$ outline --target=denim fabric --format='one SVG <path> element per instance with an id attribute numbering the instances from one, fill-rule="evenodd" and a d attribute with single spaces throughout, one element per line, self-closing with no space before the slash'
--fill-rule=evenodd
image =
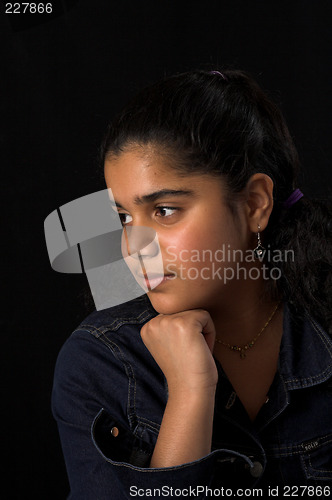
<path id="1" fill-rule="evenodd" d="M 118 500 L 135 498 L 151 498 L 150 492 L 155 488 L 164 488 L 164 492 L 179 489 L 198 493 L 195 498 L 207 498 L 207 492 L 193 489 L 197 487 L 223 488 L 264 488 L 288 485 L 332 486 L 332 341 L 315 320 L 309 317 L 304 321 L 298 320 L 288 304 L 284 302 L 284 322 L 278 369 L 269 392 L 269 399 L 252 423 L 218 362 L 219 379 L 217 388 L 212 452 L 202 459 L 176 467 L 156 469 L 148 467 L 160 426 L 167 399 L 167 386 L 163 374 L 141 340 L 140 328 L 156 314 L 146 295 L 123 305 L 92 313 L 72 334 L 61 349 L 56 365 L 52 401 L 53 413 L 57 421 L 71 489 L 69 498 L 73 500 Z"/>

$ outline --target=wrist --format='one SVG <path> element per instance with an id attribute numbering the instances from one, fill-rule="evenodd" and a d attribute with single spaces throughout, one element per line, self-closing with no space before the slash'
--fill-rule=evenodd
<path id="1" fill-rule="evenodd" d="M 187 404 L 189 401 L 193 404 L 197 403 L 202 404 L 202 402 L 207 402 L 210 400 L 214 402 L 216 389 L 216 385 L 211 385 L 204 387 L 194 387 L 182 384 L 177 384 L 173 385 L 169 385 L 168 388 L 169 399 L 181 401 Z"/>

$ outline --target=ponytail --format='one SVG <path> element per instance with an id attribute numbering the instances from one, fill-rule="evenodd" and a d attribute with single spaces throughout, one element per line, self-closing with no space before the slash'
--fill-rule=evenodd
<path id="1" fill-rule="evenodd" d="M 285 257 L 279 264 L 282 277 L 274 282 L 280 295 L 293 307 L 297 314 L 303 316 L 306 312 L 315 319 L 332 335 L 332 203 L 328 200 L 311 200 L 304 196 L 288 209 L 284 208 L 273 210 L 268 226 L 265 231 L 264 237 L 270 244 L 272 248 L 280 250 Z M 285 258 L 291 254 L 293 258 Z"/>

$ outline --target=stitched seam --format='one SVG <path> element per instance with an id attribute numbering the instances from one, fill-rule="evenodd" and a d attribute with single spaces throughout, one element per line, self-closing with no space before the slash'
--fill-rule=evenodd
<path id="1" fill-rule="evenodd" d="M 306 466 L 306 461 L 305 461 L 303 456 L 299 457 L 301 458 L 302 465 L 305 471 L 306 477 L 309 478 L 310 476 L 309 472 L 308 471 L 307 464 Z"/>
<path id="2" fill-rule="evenodd" d="M 124 367 L 126 374 L 128 378 L 128 387 L 127 408 L 128 418 L 131 428 L 133 427 L 131 408 L 133 406 L 134 418 L 136 417 L 136 380 L 132 366 L 129 361 L 127 361 L 121 348 L 115 343 L 108 339 L 105 339 L 103 334 L 99 338 L 105 345 L 111 349 L 115 357 L 119 359 Z M 133 386 L 133 405 L 131 403 L 132 397 L 131 395 L 132 391 Z M 116 349 L 119 353 L 118 357 L 116 354 Z"/>
<path id="3" fill-rule="evenodd" d="M 275 456 L 275 452 L 278 452 L 278 450 L 282 450 L 284 451 L 280 453 L 276 453 L 281 457 L 285 457 L 290 455 L 296 455 L 308 453 L 303 447 L 303 443 L 301 443 L 301 444 L 293 446 L 288 446 L 274 447 L 270 448 L 267 452 L 267 456 Z M 327 441 L 324 441 L 325 439 L 330 437 L 331 435 L 332 434 L 327 434 L 327 435 L 317 438 L 320 442 L 319 446 L 316 447 L 314 451 L 318 450 L 322 447 L 332 442 L 332 438 Z"/>
<path id="4" fill-rule="evenodd" d="M 306 474 L 306 475 L 308 478 L 319 479 L 331 479 L 331 476 L 324 476 L 320 475 L 316 476 L 311 473 L 308 469 L 306 463 L 305 458 L 302 456 L 301 458 L 302 464 L 305 470 Z M 309 456 L 308 461 L 312 470 L 319 473 L 327 473 L 325 472 L 331 473 L 332 471 L 328 470 L 321 470 L 313 468 L 312 466 L 310 457 Z"/>
<path id="5" fill-rule="evenodd" d="M 311 323 L 317 332 L 322 333 L 324 337 L 324 333 L 325 333 L 323 329 L 321 329 L 319 325 L 315 322 L 315 320 L 308 315 L 307 316 L 308 318 Z"/>
<path id="6" fill-rule="evenodd" d="M 331 367 L 327 367 L 324 371 L 317 375 L 315 375 L 308 377 L 304 377 L 300 379 L 296 378 L 294 379 L 289 379 L 284 382 L 287 384 L 310 381 L 316 381 L 316 379 L 320 380 L 320 378 L 322 383 L 330 377 L 328 377 L 332 371 L 332 365 Z M 307 382 L 305 385 L 308 386 Z"/>
<path id="7" fill-rule="evenodd" d="M 146 422 L 159 428 L 160 426 L 159 424 L 154 421 L 151 420 L 145 417 L 139 416 L 138 415 L 138 419 L 143 422 Z"/>
<path id="8" fill-rule="evenodd" d="M 270 452 L 266 451 L 266 455 L 269 457 L 277 457 L 275 456 L 282 457 L 286 457 L 290 456 L 301 455 L 302 452 L 303 454 L 303 450 L 294 451 L 291 447 L 290 449 L 289 447 L 288 452 L 286 451 L 280 453 L 276 453 L 274 452 L 278 451 L 275 447 L 273 450 L 272 448 Z"/>
<path id="9" fill-rule="evenodd" d="M 324 469 L 317 469 L 312 466 L 311 458 L 309 457 L 308 461 L 309 461 L 310 466 L 313 471 L 321 473 L 330 473 L 332 472 L 332 468 L 331 471 L 329 468 L 328 470 Z"/>
<path id="10" fill-rule="evenodd" d="M 194 462 L 177 466 L 171 467 L 167 467 L 166 470 L 169 471 L 177 470 L 181 470 L 206 461 L 212 457 L 210 456 L 216 455 L 220 451 L 230 453 L 232 457 L 240 457 L 248 463 L 250 467 L 254 467 L 252 461 L 247 457 L 245 457 L 238 453 L 231 450 L 222 449 L 224 450 L 216 450 L 212 452 L 208 455 Z M 138 470 L 141 472 L 153 473 L 164 472 L 166 468 L 144 468 L 136 467 L 124 462 L 122 463 L 113 461 L 109 459 L 103 455 L 106 460 L 116 466 L 122 467 L 126 467 L 133 470 Z"/>
<path id="11" fill-rule="evenodd" d="M 160 429 L 160 425 L 156 424 L 153 422 L 141 417 L 137 417 L 138 423 L 139 423 L 144 427 L 146 428 L 147 427 L 154 431 L 159 432 Z"/>
<path id="12" fill-rule="evenodd" d="M 98 338 L 99 338 L 104 332 L 97 327 L 93 325 L 86 324 L 79 328 L 75 331 L 85 331 L 93 335 Z M 94 332 L 97 332 L 98 335 L 94 335 Z"/>
<path id="13" fill-rule="evenodd" d="M 147 319 L 153 316 L 151 312 L 145 310 L 136 317 L 134 318 L 119 318 L 115 319 L 112 323 L 99 327 L 86 323 L 82 324 L 82 326 L 78 328 L 80 330 L 88 327 L 91 334 L 94 331 L 100 333 L 98 334 L 103 334 L 110 330 L 115 331 L 119 329 L 122 326 L 126 324 L 139 324 Z M 144 315 L 144 317 L 140 317 Z"/>
<path id="14" fill-rule="evenodd" d="M 308 377 L 304 377 L 300 379 L 298 378 L 290 379 L 286 381 L 286 383 L 295 382 L 297 382 L 305 380 L 311 380 L 315 379 L 320 378 L 320 377 L 331 369 L 329 366 L 328 368 L 321 373 L 322 374 L 315 375 Z"/>
<path id="15" fill-rule="evenodd" d="M 327 349 L 331 357 L 332 357 L 332 350 L 330 345 L 325 337 L 324 331 L 318 325 L 308 314 L 307 317 L 314 329 L 316 331 L 324 345 Z M 285 383 L 289 383 L 296 382 L 297 383 L 301 381 L 315 381 L 315 380 L 320 378 L 327 379 L 326 375 L 330 374 L 332 370 L 330 365 L 330 367 L 328 367 L 320 374 L 309 377 L 301 378 L 301 380 L 297 378 L 293 379 L 289 379 L 285 381 Z"/>
<path id="16" fill-rule="evenodd" d="M 325 378 L 325 374 L 327 374 L 331 373 L 332 369 L 331 367 L 327 367 L 324 371 L 317 375 L 309 376 L 311 377 L 304 377 L 300 379 L 297 378 L 293 379 L 289 379 L 284 382 L 286 383 L 298 382 L 303 381 L 309 381 L 322 378 L 322 377 Z"/>

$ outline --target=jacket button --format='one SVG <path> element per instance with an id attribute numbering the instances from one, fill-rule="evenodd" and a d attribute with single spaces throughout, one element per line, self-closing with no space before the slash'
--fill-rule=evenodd
<path id="1" fill-rule="evenodd" d="M 260 462 L 256 461 L 254 462 L 253 463 L 253 467 L 250 468 L 250 473 L 252 477 L 257 478 L 258 478 L 262 475 L 263 471 L 263 466 Z"/>
<path id="2" fill-rule="evenodd" d="M 117 437 L 119 434 L 119 429 L 116 427 L 112 427 L 111 432 L 111 433 L 113 437 Z"/>

